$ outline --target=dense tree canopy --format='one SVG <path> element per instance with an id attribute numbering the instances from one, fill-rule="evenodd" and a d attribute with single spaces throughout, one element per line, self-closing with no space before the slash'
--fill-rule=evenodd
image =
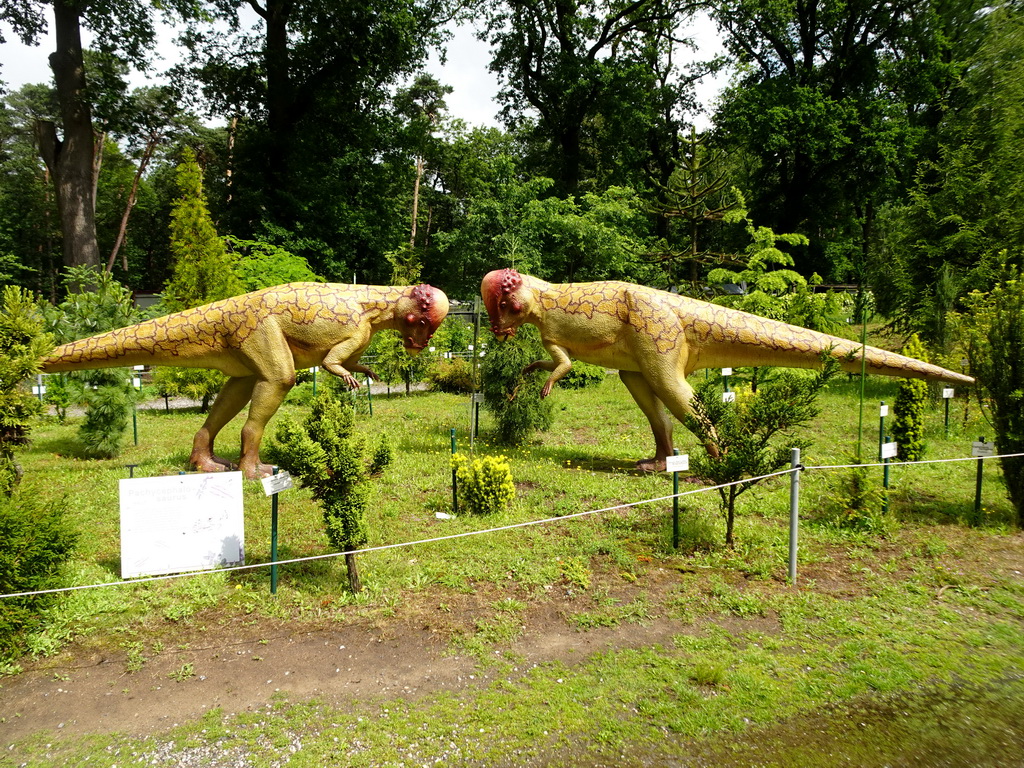
<path id="1" fill-rule="evenodd" d="M 981 9 L 976 0 L 879 0 L 772 2 L 765 0 L 493 0 L 472 8 L 444 0 L 262 0 L 160 5 L 187 22 L 169 85 L 130 90 L 128 74 L 147 66 L 157 7 L 134 2 L 59 4 L 60 10 L 40 0 L 18 0 L 0 8 L 4 33 L 32 41 L 47 23 L 94 31 L 97 51 L 81 50 L 67 80 L 4 92 L 0 107 L 0 279 L 61 299 L 61 266 L 71 258 L 95 261 L 136 292 L 160 292 L 171 276 L 171 206 L 178 194 L 174 169 L 193 152 L 216 235 L 226 239 L 233 270 L 254 286 L 266 275 L 317 275 L 327 280 L 387 283 L 398 270 L 441 287 L 456 299 L 471 299 L 487 270 L 508 265 L 554 280 L 623 279 L 704 294 L 717 276 L 755 274 L 765 306 L 778 304 L 794 285 L 809 296 L 815 271 L 827 281 L 866 282 L 882 310 L 938 347 L 951 340 L 944 317 L 970 290 L 991 288 L 997 254 L 1018 263 L 1024 238 L 1019 211 L 1024 204 L 1022 12 L 1014 2 Z M 488 65 L 500 78 L 503 128 L 466 126 L 445 109 L 450 87 L 424 70 L 429 53 L 442 51 L 451 18 L 472 15 L 477 34 L 492 46 Z M 693 83 L 714 65 L 690 62 L 686 25 L 697 10 L 714 18 L 734 69 L 731 83 L 713 106 L 709 130 L 696 131 Z M 751 232 L 793 234 L 772 244 L 779 257 L 758 261 L 751 253 Z M 78 150 L 71 193 L 62 184 L 55 157 Z M 84 247 L 68 207 L 93 220 L 95 247 Z"/>

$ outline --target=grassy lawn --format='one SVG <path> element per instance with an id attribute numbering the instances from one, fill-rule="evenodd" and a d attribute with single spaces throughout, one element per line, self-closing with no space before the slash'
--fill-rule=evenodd
<path id="1" fill-rule="evenodd" d="M 845 530 L 821 519 L 841 495 L 842 471 L 808 470 L 802 477 L 799 578 L 787 585 L 789 479 L 769 480 L 739 498 L 735 550 L 726 549 L 716 492 L 684 497 L 680 551 L 671 548 L 671 502 L 662 501 L 552 523 L 360 555 L 364 593 L 348 594 L 342 559 L 326 559 L 282 567 L 278 595 L 270 596 L 266 569 L 72 593 L 57 601 L 47 631 L 31 638 L 30 666 L 99 650 L 118 655 L 129 676 L 158 645 L 196 629 L 250 622 L 387 626 L 428 616 L 451 652 L 472 656 L 487 682 L 410 698 L 378 696 L 343 706 L 280 696 L 262 711 L 230 715 L 220 711 L 145 738 L 103 734 L 71 738 L 48 732 L 3 745 L 0 765 L 175 765 L 159 756 L 211 748 L 252 765 L 662 765 L 822 765 L 822 745 L 850 745 L 856 764 L 885 764 L 910 740 L 925 754 L 956 755 L 956 726 L 935 730 L 932 713 L 986 722 L 962 744 L 1021 744 L 1024 592 L 1022 545 L 995 461 L 985 463 L 982 512 L 974 511 L 975 462 L 893 467 L 889 514 L 879 532 Z M 460 450 L 468 450 L 469 398 L 440 394 L 374 399 L 374 415 L 357 417 L 367 432 L 387 431 L 396 460 L 375 490 L 367 518 L 371 546 L 420 540 L 637 502 L 670 494 L 670 477 L 637 473 L 631 466 L 653 450 L 649 428 L 615 376 L 593 390 L 555 393 L 556 425 L 526 447 L 506 451 L 489 444 L 487 414 L 474 450 L 508 455 L 519 495 L 510 511 L 500 516 L 436 518 L 451 511 L 450 430 L 456 427 Z M 139 443 L 111 462 L 75 458 L 73 425 L 43 424 L 22 459 L 26 484 L 41 497 L 65 497 L 82 535 L 70 578 L 73 583 L 116 581 L 120 575 L 117 484 L 132 463 L 137 477 L 173 473 L 184 467 L 200 413 L 139 411 Z M 822 413 L 806 431 L 815 444 L 802 456 L 805 466 L 845 464 L 857 453 L 858 384 L 843 380 L 821 397 Z M 611 643 L 603 651 L 526 665 L 516 643 L 553 620 L 579 636 L 660 624 L 669 630 L 658 644 Z M 280 558 L 328 553 L 320 512 L 302 489 L 280 496 Z M 947 438 L 940 401 L 929 411 L 927 459 L 962 457 L 989 428 L 963 400 L 955 401 Z M 245 484 L 246 553 L 249 564 L 267 561 L 270 547 L 270 503 L 257 483 Z M 895 382 L 873 379 L 868 384 L 863 453 L 872 461 L 878 446 L 878 401 L 894 402 Z M 231 424 L 219 441 L 222 455 L 236 456 L 239 424 Z M 699 451 L 692 436 L 678 425 L 675 440 L 683 453 Z M 277 419 L 302 416 L 305 408 L 287 404 Z M 766 743 L 775 744 L 774 757 L 752 757 Z M 473 611 L 453 610 L 472 599 Z M 881 468 L 868 475 L 881 484 Z"/>

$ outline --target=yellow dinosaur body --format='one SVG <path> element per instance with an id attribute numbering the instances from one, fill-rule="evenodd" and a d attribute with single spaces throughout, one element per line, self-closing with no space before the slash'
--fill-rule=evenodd
<path id="1" fill-rule="evenodd" d="M 621 379 L 649 421 L 655 438 L 656 457 L 638 463 L 643 469 L 663 469 L 665 457 L 672 453 L 672 425 L 665 408 L 681 421 L 691 413 L 692 390 L 685 377 L 701 368 L 758 366 L 821 367 L 820 354 L 830 352 L 847 371 L 861 371 L 861 345 L 852 341 L 643 286 L 620 282 L 553 284 L 508 269 L 487 273 L 480 288 L 494 334 L 509 336 L 524 322 L 537 326 L 551 360 L 533 362 L 526 370 L 544 369 L 551 372 L 541 394 L 546 397 L 555 383 L 569 371 L 572 358 L 619 370 Z M 867 372 L 961 383 L 974 382 L 970 377 L 874 347 L 866 347 Z"/>
<path id="2" fill-rule="evenodd" d="M 295 382 L 295 369 L 318 365 L 343 379 L 351 387 L 359 386 L 352 372 L 376 376 L 358 361 L 376 331 L 388 328 L 400 331 L 406 350 L 415 353 L 423 349 L 448 312 L 448 300 L 444 293 L 427 285 L 389 287 L 310 283 L 290 283 L 215 302 L 60 346 L 41 362 L 43 372 L 52 372 L 145 364 L 218 369 L 229 377 L 213 405 L 208 418 L 195 437 L 190 462 L 199 471 L 222 471 L 231 465 L 213 454 L 213 442 L 221 428 L 251 402 L 243 432 L 239 467 L 249 478 L 267 475 L 271 468 L 260 463 L 258 453 L 265 426 Z"/>

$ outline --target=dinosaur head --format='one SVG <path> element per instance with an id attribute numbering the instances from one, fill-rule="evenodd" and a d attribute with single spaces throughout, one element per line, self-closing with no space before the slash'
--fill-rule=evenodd
<path id="1" fill-rule="evenodd" d="M 426 284 L 421 284 L 410 289 L 399 305 L 399 330 L 402 336 L 404 348 L 411 354 L 417 354 L 424 349 L 448 313 L 449 300 L 443 292 Z"/>
<path id="2" fill-rule="evenodd" d="M 489 272 L 483 279 L 481 285 L 481 295 L 489 316 L 492 332 L 497 336 L 507 339 L 513 335 L 526 318 L 526 300 L 523 276 L 514 269 L 503 269 Z"/>

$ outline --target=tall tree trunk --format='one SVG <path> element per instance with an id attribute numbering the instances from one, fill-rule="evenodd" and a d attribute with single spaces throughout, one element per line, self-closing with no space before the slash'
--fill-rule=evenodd
<path id="1" fill-rule="evenodd" d="M 147 143 L 135 175 L 121 220 L 117 237 L 106 265 L 106 271 L 111 272 L 117 256 L 125 240 L 126 231 L 130 216 L 136 202 L 140 181 L 155 150 L 160 137 L 151 137 Z M 128 266 L 126 254 L 123 258 L 123 267 L 127 272 Z"/>
<path id="2" fill-rule="evenodd" d="M 416 240 L 420 185 L 424 167 L 424 161 L 422 157 L 417 157 L 412 210 L 410 246 L 410 251 L 414 250 Z"/>
<path id="3" fill-rule="evenodd" d="M 63 253 L 65 266 L 101 265 L 95 226 L 94 138 L 90 107 L 85 95 L 86 80 L 82 51 L 78 8 L 76 4 L 59 0 L 53 4 L 55 22 L 54 27 L 57 48 L 48 59 L 53 72 L 64 129 L 63 139 L 58 138 L 54 122 L 38 121 L 35 125 L 40 154 L 53 178 L 63 237 Z"/>

